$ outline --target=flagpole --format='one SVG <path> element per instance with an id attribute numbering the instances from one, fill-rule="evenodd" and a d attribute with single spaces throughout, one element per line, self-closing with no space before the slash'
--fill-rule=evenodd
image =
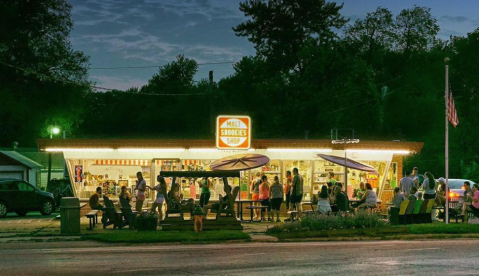
<path id="1" fill-rule="evenodd" d="M 446 57 L 444 60 L 445 62 L 445 169 L 446 187 L 445 214 L 445 218 L 446 224 L 449 224 L 449 214 L 448 210 L 449 202 L 449 188 L 448 184 L 449 170 L 449 151 L 448 126 L 449 128 L 448 119 L 448 113 L 449 83 L 448 68 L 449 70 L 448 64 L 449 58 Z"/>

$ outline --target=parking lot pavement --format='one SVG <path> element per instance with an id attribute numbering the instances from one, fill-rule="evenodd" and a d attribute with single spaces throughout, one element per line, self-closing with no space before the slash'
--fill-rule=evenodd
<path id="1" fill-rule="evenodd" d="M 38 212 L 29 212 L 26 216 L 20 217 L 14 213 L 10 213 L 5 217 L 0 219 L 0 237 L 4 236 L 8 236 L 22 234 L 29 234 L 43 232 L 50 234 L 59 233 L 60 227 L 60 221 L 56 217 L 59 213 L 54 213 L 45 217 Z"/>

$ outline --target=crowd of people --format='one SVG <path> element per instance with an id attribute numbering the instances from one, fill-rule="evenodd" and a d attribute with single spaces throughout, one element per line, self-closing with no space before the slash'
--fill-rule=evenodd
<path id="1" fill-rule="evenodd" d="M 280 221 L 280 208 L 285 199 L 286 210 L 302 212 L 302 206 L 304 178 L 300 175 L 297 168 L 293 168 L 292 172 L 287 170 L 285 184 L 281 183 L 279 177 L 275 176 L 273 182 L 269 182 L 268 177 L 263 173 L 257 172 L 250 186 L 253 201 L 255 205 L 264 207 L 254 210 L 254 220 Z M 317 205 L 317 213 L 328 214 L 343 211 L 354 211 L 358 209 L 375 208 L 378 201 L 376 193 L 370 183 L 360 183 L 359 188 L 354 190 L 353 196 L 355 199 L 350 206 L 350 200 L 341 183 L 336 180 L 334 173 L 329 172 L 328 181 L 312 199 L 313 204 Z M 435 200 L 436 206 L 444 206 L 448 193 L 445 187 L 445 179 L 441 176 L 437 181 L 431 172 L 425 172 L 424 176 L 418 173 L 418 168 L 414 167 L 411 173 L 407 172 L 405 177 L 400 180 L 399 186 L 394 188 L 392 202 L 392 208 L 400 208 L 402 202 L 407 199 L 411 200 L 430 199 Z M 151 207 L 151 211 L 158 212 L 160 219 L 163 218 L 163 209 L 165 202 L 175 208 L 188 209 L 192 215 L 195 205 L 194 199 L 183 200 L 178 184 L 173 184 L 169 192 L 165 178 L 157 176 L 158 185 L 149 187 L 143 177 L 142 172 L 137 172 L 136 188 L 137 192 L 135 205 L 137 210 L 142 210 L 147 188 L 156 193 L 156 197 Z M 467 180 L 462 187 L 465 191 L 459 205 L 451 211 L 464 216 L 469 212 L 479 215 L 479 184 L 471 185 Z M 203 208 L 209 204 L 211 183 L 207 177 L 199 179 L 201 190 L 199 206 Z M 104 210 L 104 206 L 100 204 L 101 187 L 98 187 L 96 192 L 90 198 L 89 202 L 92 209 Z M 228 186 L 225 190 L 225 196 L 220 195 L 219 202 L 208 207 L 215 208 L 227 205 L 232 188 Z M 133 197 L 128 191 L 126 187 L 122 187 L 119 199 L 131 202 Z M 432 219 L 437 220 L 435 212 L 433 212 Z"/>
<path id="2" fill-rule="evenodd" d="M 422 200 L 431 199 L 435 200 L 435 206 L 444 207 L 446 202 L 446 198 L 450 192 L 446 190 L 445 178 L 441 177 L 436 180 L 432 172 L 425 172 L 423 177 L 418 171 L 418 167 L 414 167 L 411 173 L 406 172 L 406 176 L 401 179 L 399 183 L 399 186 L 394 188 L 392 203 L 394 208 L 400 208 L 401 203 L 405 200 Z M 470 181 L 464 181 L 462 188 L 465 191 L 463 197 L 459 198 L 455 207 L 448 209 L 451 213 L 466 217 L 465 221 L 467 222 L 467 211 L 479 216 L 479 185 L 477 184 L 471 185 Z M 431 212 L 431 220 L 438 220 L 436 212 Z"/>

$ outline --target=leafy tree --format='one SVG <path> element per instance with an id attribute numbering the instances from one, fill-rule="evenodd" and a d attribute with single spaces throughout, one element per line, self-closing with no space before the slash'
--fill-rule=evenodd
<path id="1" fill-rule="evenodd" d="M 432 46 L 437 35 L 440 29 L 435 18 L 430 13 L 431 8 L 414 6 L 414 8 L 402 10 L 399 15 L 396 16 L 395 25 L 395 46 L 397 50 L 409 53 L 415 51 L 423 51 L 428 49 Z"/>
<path id="2" fill-rule="evenodd" d="M 0 2 L 0 48 L 0 60 L 4 63 L 0 67 L 0 79 L 10 82 L 17 79 L 23 80 L 25 76 L 33 76 L 42 80 L 51 80 L 72 81 L 84 83 L 87 81 L 88 63 L 89 58 L 81 52 L 73 50 L 69 38 L 73 25 L 71 18 L 71 6 L 66 0 L 48 0 L 36 1 L 12 0 Z M 5 63 L 25 70 L 14 70 L 10 67 L 5 66 Z"/>
<path id="3" fill-rule="evenodd" d="M 366 19 L 359 19 L 345 29 L 345 38 L 352 47 L 362 55 L 368 64 L 377 63 L 379 59 L 383 56 L 383 52 L 390 49 L 393 41 L 393 32 L 394 22 L 392 13 L 386 8 L 378 7 L 375 12 L 367 13 Z"/>
<path id="4" fill-rule="evenodd" d="M 0 144 L 9 145 L 13 141 L 17 141 L 24 146 L 32 146 L 38 136 L 49 136 L 47 128 L 54 124 L 69 132 L 69 137 L 81 121 L 81 115 L 83 111 L 83 96 L 89 92 L 89 85 L 87 81 L 88 59 L 83 53 L 73 50 L 69 39 L 72 23 L 70 16 L 71 6 L 64 0 L 26 1 L 22 0 L 0 1 L 0 4 L 0 74 L 0 99 L 2 99 L 2 107 L 0 111 Z"/>
<path id="5" fill-rule="evenodd" d="M 333 2 L 327 2 L 324 0 L 250 0 L 240 3 L 240 10 L 250 19 L 233 28 L 237 36 L 247 37 L 255 46 L 257 54 L 260 58 L 268 58 L 274 69 L 286 72 L 290 70 L 302 72 L 302 65 L 297 56 L 308 39 L 314 37 L 318 37 L 321 43 L 326 42 L 337 37 L 333 29 L 341 29 L 347 21 L 339 12 L 344 7 Z"/>
<path id="6" fill-rule="evenodd" d="M 155 74 L 141 90 L 144 93 L 161 94 L 165 94 L 169 93 L 173 94 L 180 93 L 187 93 L 194 85 L 194 77 L 198 70 L 198 65 L 195 60 L 186 58 L 182 55 L 177 55 L 177 60 L 160 67 L 159 73 Z"/>

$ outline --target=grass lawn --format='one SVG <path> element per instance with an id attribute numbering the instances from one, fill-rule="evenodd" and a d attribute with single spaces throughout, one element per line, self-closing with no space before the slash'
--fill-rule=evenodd
<path id="1" fill-rule="evenodd" d="M 475 234 L 479 233 L 479 224 L 451 224 L 447 225 L 443 223 L 434 223 L 432 224 L 419 224 L 407 225 L 408 231 L 411 234 Z"/>
<path id="2" fill-rule="evenodd" d="M 287 239 L 316 238 L 325 238 L 348 237 L 375 237 L 389 235 L 408 234 L 408 229 L 404 227 L 383 227 L 381 228 L 357 229 L 345 229 L 322 231 L 311 231 L 289 232 L 284 232 L 272 234 L 281 240 Z"/>
<path id="3" fill-rule="evenodd" d="M 192 231 L 150 231 L 140 232 L 124 230 L 123 231 L 113 232 L 107 232 L 83 236 L 82 239 L 87 240 L 92 240 L 110 243 L 163 243 L 167 242 L 184 243 L 212 243 L 224 241 L 249 241 L 250 237 L 248 234 L 241 231 L 226 230 L 216 231 L 205 231 L 200 233 L 196 233 Z"/>
<path id="4" fill-rule="evenodd" d="M 371 238 L 386 238 L 401 239 L 401 236 L 412 238 L 456 238 L 467 237 L 467 235 L 475 235 L 479 234 L 479 225 L 463 224 L 452 224 L 446 225 L 443 223 L 435 223 L 431 224 L 423 224 L 405 225 L 376 228 L 362 229 L 347 229 L 320 231 L 309 231 L 287 232 L 269 234 L 275 236 L 280 240 L 303 239 L 319 238 L 324 239 L 332 239 L 352 237 Z"/>

